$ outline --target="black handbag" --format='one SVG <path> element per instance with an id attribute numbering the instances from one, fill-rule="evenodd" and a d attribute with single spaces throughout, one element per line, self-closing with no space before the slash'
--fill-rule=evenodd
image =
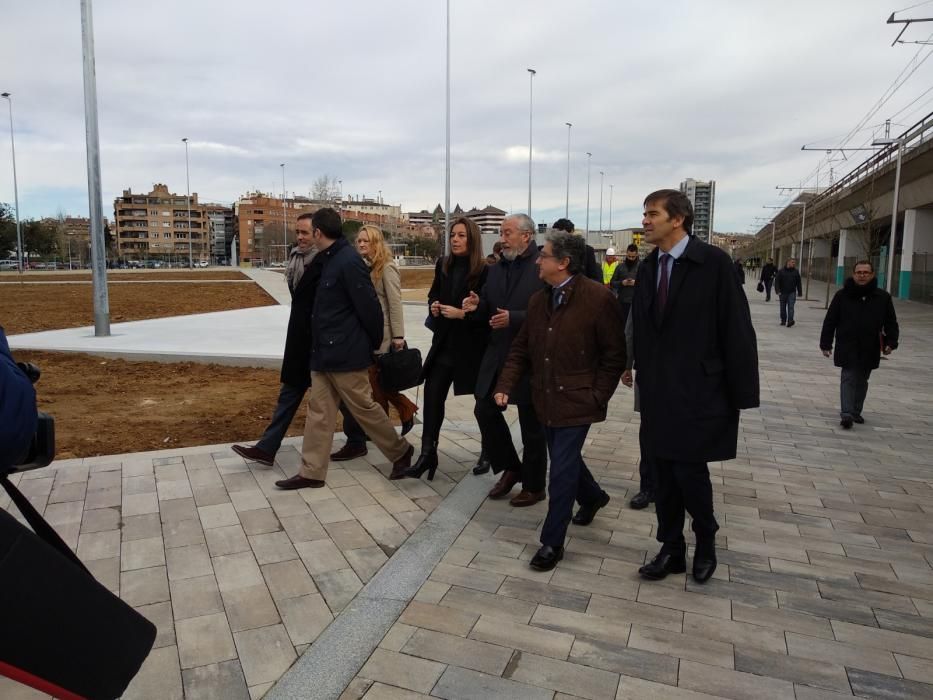
<path id="1" fill-rule="evenodd" d="M 764 292 L 765 290 L 764 283 L 761 281 L 759 281 L 756 288 L 759 293 Z"/>
<path id="2" fill-rule="evenodd" d="M 385 393 L 396 393 L 402 390 L 411 388 L 420 384 L 422 380 L 422 360 L 420 351 L 416 348 L 410 348 L 406 345 L 403 349 L 397 350 L 391 347 L 389 351 L 377 357 L 378 375 L 379 385 Z"/>
<path id="3" fill-rule="evenodd" d="M 110 700 L 121 696 L 146 659 L 155 641 L 157 630 L 152 623 L 98 582 L 52 528 L 4 475 L 0 473 L 0 481 L 34 532 L 25 527 L 6 511 L 0 510 L 0 612 L 4 620 L 0 633 L 0 674 L 57 698 Z"/>

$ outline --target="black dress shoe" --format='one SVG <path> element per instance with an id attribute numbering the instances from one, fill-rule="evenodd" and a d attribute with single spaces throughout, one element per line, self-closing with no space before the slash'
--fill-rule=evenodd
<path id="1" fill-rule="evenodd" d="M 552 547 L 548 545 L 544 545 L 537 552 L 530 562 L 530 567 L 539 571 L 551 571 L 563 557 L 564 551 L 564 547 Z"/>
<path id="2" fill-rule="evenodd" d="M 697 583 L 704 583 L 711 578 L 716 569 L 717 563 L 715 552 L 707 553 L 694 554 L 692 570 L 693 577 Z"/>
<path id="3" fill-rule="evenodd" d="M 365 443 L 361 445 L 348 443 L 330 455 L 330 460 L 335 462 L 340 461 L 346 461 L 367 455 L 369 453 Z"/>
<path id="4" fill-rule="evenodd" d="M 572 519 L 573 524 L 584 526 L 591 524 L 598 510 L 606 506 L 610 500 L 610 496 L 604 492 L 596 503 L 589 505 L 582 505 Z"/>
<path id="5" fill-rule="evenodd" d="M 485 456 L 481 454 L 477 462 L 473 468 L 472 473 L 477 476 L 482 475 L 490 471 L 491 467 L 491 463 Z"/>
<path id="6" fill-rule="evenodd" d="M 654 501 L 654 496 L 644 491 L 640 491 L 632 498 L 629 504 L 632 509 L 639 510 L 646 508 L 651 503 Z"/>
<path id="7" fill-rule="evenodd" d="M 643 578 L 651 580 L 660 580 L 664 578 L 669 574 L 677 574 L 686 572 L 686 560 L 684 552 L 665 552 L 662 550 L 653 560 L 639 569 L 639 573 Z"/>
<path id="8" fill-rule="evenodd" d="M 278 488 L 285 490 L 293 490 L 303 488 L 322 488 L 326 481 L 306 478 L 299 474 L 290 478 L 282 480 L 276 481 L 275 484 Z"/>
<path id="9" fill-rule="evenodd" d="M 865 422 L 864 418 L 860 415 L 854 415 L 852 419 L 853 419 L 854 423 L 859 424 L 864 424 Z"/>
<path id="10" fill-rule="evenodd" d="M 841 419 L 840 424 L 844 429 L 851 429 L 853 425 L 854 420 L 852 416 L 848 415 L 843 415 Z"/>

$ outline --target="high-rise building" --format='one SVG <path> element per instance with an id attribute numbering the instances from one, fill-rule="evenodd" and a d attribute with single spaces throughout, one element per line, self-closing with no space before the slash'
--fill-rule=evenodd
<path id="1" fill-rule="evenodd" d="M 211 241 L 211 258 L 214 263 L 228 263 L 231 253 L 231 244 L 236 232 L 233 208 L 215 204 L 204 204 L 205 210 L 209 225 Z"/>
<path id="2" fill-rule="evenodd" d="M 711 180 L 706 182 L 688 178 L 680 184 L 680 191 L 687 195 L 693 206 L 694 214 L 694 220 L 692 232 L 697 238 L 710 244 L 714 223 L 715 181 Z"/>
<path id="3" fill-rule="evenodd" d="M 170 262 L 173 258 L 186 263 L 189 255 L 189 229 L 191 234 L 190 251 L 194 261 L 208 261 L 211 254 L 209 228 L 204 205 L 198 203 L 197 193 L 192 193 L 190 203 L 190 220 L 188 201 L 185 195 L 170 193 L 166 185 L 158 182 L 148 194 L 134 193 L 129 189 L 123 190 L 123 195 L 114 200 L 114 235 L 116 239 L 118 255 L 121 259 L 132 260 L 160 258 Z"/>

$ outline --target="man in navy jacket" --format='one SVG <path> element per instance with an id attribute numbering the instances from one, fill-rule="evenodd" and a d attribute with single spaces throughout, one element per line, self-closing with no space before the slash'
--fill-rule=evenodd
<path id="1" fill-rule="evenodd" d="M 302 450 L 302 465 L 297 475 L 275 483 L 281 489 L 318 488 L 325 484 L 338 405 L 342 401 L 370 438 L 393 463 L 393 474 L 402 474 L 410 465 L 413 448 L 405 439 L 399 437 L 385 413 L 373 400 L 368 370 L 373 361 L 373 353 L 381 344 L 383 336 L 383 315 L 367 266 L 361 257 L 343 236 L 340 215 L 331 208 L 322 208 L 312 216 L 312 236 L 318 252 L 307 271 L 312 274 L 321 273 L 310 319 L 311 333 L 310 368 L 311 384 Z"/>
<path id="2" fill-rule="evenodd" d="M 0 327 L 0 471 L 14 465 L 24 457 L 30 445 L 37 426 L 36 394 L 31 382 L 13 360 L 3 329 Z"/>

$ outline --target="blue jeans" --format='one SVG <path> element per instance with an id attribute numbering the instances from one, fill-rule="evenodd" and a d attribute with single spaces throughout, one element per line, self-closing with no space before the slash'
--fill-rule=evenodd
<path id="1" fill-rule="evenodd" d="M 780 301 L 780 318 L 782 322 L 794 322 L 794 307 L 796 300 L 796 292 L 779 295 Z"/>
<path id="2" fill-rule="evenodd" d="M 556 428 L 545 428 L 548 450 L 550 457 L 550 471 L 548 512 L 541 533 L 541 544 L 562 548 L 572 515 L 574 502 L 584 505 L 593 505 L 599 500 L 603 492 L 584 463 L 581 453 L 590 425 Z"/>
<path id="3" fill-rule="evenodd" d="M 287 431 L 307 391 L 307 387 L 297 387 L 282 383 L 276 407 L 270 423 L 255 447 L 269 454 L 276 454 Z"/>
<path id="4" fill-rule="evenodd" d="M 841 371 L 841 417 L 848 417 L 853 418 L 861 415 L 868 388 L 868 381 L 872 370 L 855 367 L 847 368 L 843 367 Z"/>

